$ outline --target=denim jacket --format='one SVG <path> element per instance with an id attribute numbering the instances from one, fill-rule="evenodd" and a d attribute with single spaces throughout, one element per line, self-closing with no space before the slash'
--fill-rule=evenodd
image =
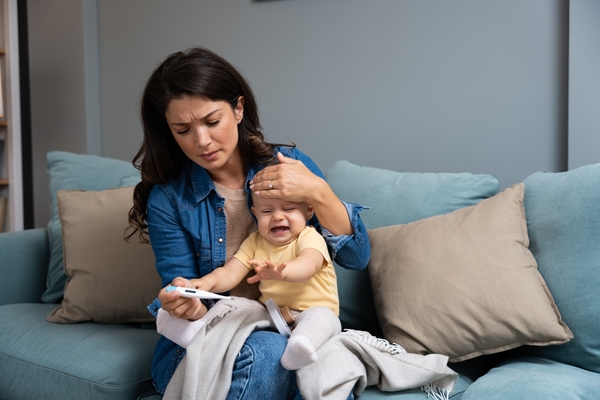
<path id="1" fill-rule="evenodd" d="M 173 279 L 179 276 L 190 279 L 203 276 L 226 263 L 226 220 L 224 212 L 224 199 L 218 193 L 206 170 L 194 163 L 189 162 L 180 176 L 163 185 L 155 185 L 149 196 L 147 208 L 147 220 L 150 239 L 156 259 L 156 267 L 164 287 L 171 283 Z M 324 228 L 320 226 L 315 216 L 310 222 L 324 236 L 332 257 L 338 265 L 348 269 L 360 270 L 365 268 L 370 258 L 370 247 L 367 231 L 358 213 L 366 207 L 356 204 L 344 202 L 355 234 L 347 236 L 334 236 Z M 152 373 L 156 390 L 164 394 L 167 385 L 179 363 L 185 355 L 185 350 L 161 335 L 155 350 L 152 368 Z M 323 174 L 309 157 L 294 148 L 281 147 L 276 150 L 288 157 L 302 161 L 309 170 L 318 176 L 325 178 Z M 250 208 L 250 195 L 248 183 L 263 166 L 257 165 L 251 167 L 246 178 L 246 191 Z M 155 317 L 161 305 L 157 298 L 147 307 Z"/>

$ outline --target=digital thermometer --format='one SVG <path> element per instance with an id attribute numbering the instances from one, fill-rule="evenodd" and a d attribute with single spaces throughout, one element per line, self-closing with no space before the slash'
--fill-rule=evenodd
<path id="1" fill-rule="evenodd" d="M 166 292 L 177 291 L 184 297 L 196 298 L 203 299 L 231 299 L 231 296 L 224 296 L 214 293 L 197 289 L 189 288 L 185 287 L 169 286 L 166 288 Z"/>

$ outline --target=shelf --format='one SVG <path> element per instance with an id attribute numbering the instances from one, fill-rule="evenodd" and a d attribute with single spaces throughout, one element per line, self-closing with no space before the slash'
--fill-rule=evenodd
<path id="1" fill-rule="evenodd" d="M 7 179 L 0 179 L 0 187 L 9 186 L 9 180 Z M 0 127 L 7 127 L 7 121 L 5 120 L 0 120 Z M 4 48 L 0 48 L 0 56 L 4 56 L 6 54 Z M 2 226 L 1 225 L 0 228 L 0 232 L 2 228 Z"/>
<path id="2" fill-rule="evenodd" d="M 23 230 L 23 205 L 22 162 L 20 121 L 21 117 L 19 95 L 20 85 L 18 25 L 19 17 L 17 7 L 20 0 L 0 0 L 0 25 L 2 25 L 3 35 L 0 35 L 0 65 L 2 69 L 2 85 L 4 109 L 4 115 L 0 121 L 0 137 L 2 137 L 3 151 L 2 160 L 3 164 L 0 169 L 5 172 L 1 175 L 0 184 L 1 197 L 7 199 L 3 226 L 0 226 L 0 231 L 18 231 Z"/>

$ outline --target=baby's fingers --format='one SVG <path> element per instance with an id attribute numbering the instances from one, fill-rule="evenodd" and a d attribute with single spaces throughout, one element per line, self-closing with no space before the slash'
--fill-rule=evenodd
<path id="1" fill-rule="evenodd" d="M 191 279 L 190 281 L 193 286 L 197 289 L 198 289 L 205 284 L 202 278 L 199 278 L 195 279 Z"/>
<path id="2" fill-rule="evenodd" d="M 248 263 L 249 264 L 254 266 L 257 267 L 263 266 L 265 264 L 262 261 L 254 259 L 252 259 L 247 261 Z"/>
<path id="3" fill-rule="evenodd" d="M 272 262 L 268 260 L 266 260 L 266 263 L 269 269 L 276 271 L 282 271 L 286 268 L 287 264 L 286 262 L 285 262 L 278 264 Z"/>

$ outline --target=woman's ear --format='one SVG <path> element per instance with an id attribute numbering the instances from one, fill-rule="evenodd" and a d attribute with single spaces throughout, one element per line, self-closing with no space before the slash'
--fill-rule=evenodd
<path id="1" fill-rule="evenodd" d="M 240 96 L 237 101 L 236 107 L 235 107 L 234 111 L 238 125 L 240 123 L 243 118 L 243 115 L 245 100 L 243 96 Z"/>

